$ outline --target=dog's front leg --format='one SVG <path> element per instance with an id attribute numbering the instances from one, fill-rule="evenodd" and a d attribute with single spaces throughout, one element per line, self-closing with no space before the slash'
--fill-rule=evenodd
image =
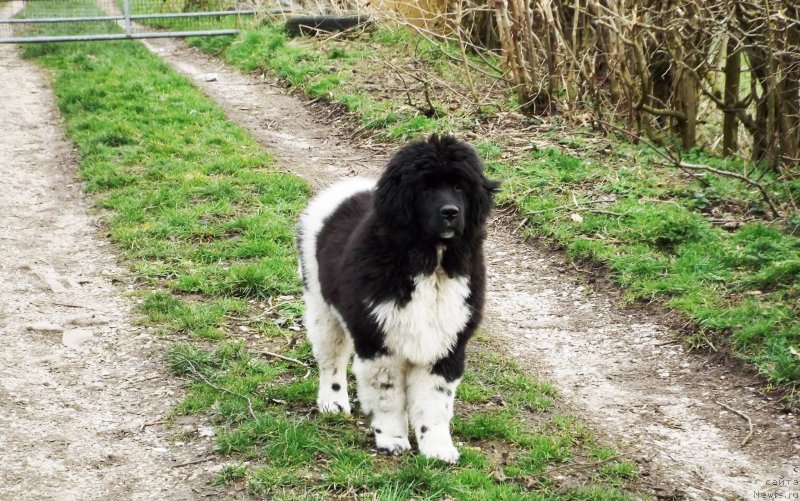
<path id="1" fill-rule="evenodd" d="M 448 382 L 444 377 L 432 373 L 429 367 L 419 366 L 412 366 L 407 375 L 409 411 L 412 426 L 416 434 L 419 450 L 424 456 L 441 460 L 450 463 L 456 463 L 460 455 L 453 443 L 450 433 L 450 422 L 453 416 L 453 407 L 456 390 L 460 379 Z"/>
<path id="2" fill-rule="evenodd" d="M 379 356 L 369 359 L 362 359 L 356 355 L 353 368 L 357 381 L 357 390 L 362 410 L 367 416 L 373 429 L 378 451 L 391 455 L 398 455 L 410 449 L 408 437 L 408 421 L 406 409 L 406 401 L 405 362 L 393 356 Z"/>

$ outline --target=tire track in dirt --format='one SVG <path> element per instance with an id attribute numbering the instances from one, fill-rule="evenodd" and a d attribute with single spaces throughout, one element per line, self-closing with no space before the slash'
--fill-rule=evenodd
<path id="1" fill-rule="evenodd" d="M 531 370 L 553 380 L 576 414 L 602 433 L 623 444 L 623 450 L 646 466 L 649 475 L 643 482 L 659 497 L 710 499 L 752 498 L 755 492 L 769 492 L 766 481 L 782 478 L 800 480 L 800 442 L 797 416 L 783 412 L 779 403 L 757 392 L 758 383 L 703 356 L 686 353 L 680 344 L 672 343 L 668 326 L 644 311 L 621 307 L 611 294 L 585 287 L 581 275 L 567 269 L 562 257 L 525 244 L 508 230 L 511 225 L 496 222 L 487 244 L 490 278 L 485 327 L 490 336 L 501 341 L 503 349 Z M 347 127 L 325 119 L 266 79 L 241 74 L 175 40 L 147 41 L 146 45 L 189 79 L 224 108 L 229 118 L 250 131 L 277 158 L 280 167 L 301 177 L 317 189 L 344 175 L 376 175 L 388 156 L 358 147 L 344 133 Z M 756 432 L 745 449 L 738 446 L 748 432 L 744 420 L 723 408 L 719 401 L 752 417 Z M 784 493 L 790 492 L 785 485 L 773 490 Z"/>
<path id="2" fill-rule="evenodd" d="M 76 175 L 73 149 L 64 135 L 46 73 L 31 62 L 22 60 L 16 47 L 0 44 L 0 239 L 0 459 L 0 500 L 23 500 L 195 499 L 212 491 L 204 485 L 217 466 L 213 462 L 175 467 L 210 453 L 211 439 L 196 439 L 177 446 L 167 435 L 181 431 L 196 436 L 196 424 L 178 422 L 171 431 L 161 423 L 182 394 L 179 382 L 167 373 L 164 361 L 166 343 L 134 324 L 131 301 L 123 298 L 124 290 L 118 281 L 125 281 L 108 241 L 99 235 L 99 224 L 87 214 L 88 206 Z"/>

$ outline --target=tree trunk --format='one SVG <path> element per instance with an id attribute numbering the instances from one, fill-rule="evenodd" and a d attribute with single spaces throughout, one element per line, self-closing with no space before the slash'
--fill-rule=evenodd
<path id="1" fill-rule="evenodd" d="M 649 65 L 650 77 L 650 81 L 652 85 L 650 101 L 653 108 L 666 108 L 669 104 L 674 90 L 673 87 L 674 63 L 667 52 L 662 50 L 648 50 L 652 55 Z M 664 128 L 668 123 L 668 118 L 659 114 L 655 119 L 660 128 Z"/>
<path id="2" fill-rule="evenodd" d="M 685 120 L 676 120 L 676 128 L 681 138 L 683 147 L 686 151 L 692 148 L 696 145 L 696 132 L 698 108 L 698 85 L 693 75 L 687 71 L 681 71 L 678 80 L 676 92 L 677 101 L 673 108 L 682 112 L 685 114 Z"/>
<path id="3" fill-rule="evenodd" d="M 753 46 L 748 51 L 748 58 L 751 66 L 753 93 L 756 94 L 759 86 L 761 91 L 756 101 L 755 126 L 753 133 L 753 141 L 752 162 L 757 163 L 765 163 L 769 169 L 777 169 L 777 155 L 775 149 L 775 140 L 774 136 L 775 130 L 775 89 L 770 75 L 767 52 L 757 46 Z"/>
<path id="4" fill-rule="evenodd" d="M 800 165 L 800 48 L 800 27 L 797 22 L 787 27 L 786 40 L 783 54 L 779 61 L 783 77 L 780 87 L 780 119 L 781 153 L 784 165 Z M 793 20 L 800 20 L 800 8 L 795 7 L 791 12 Z"/>
<path id="5" fill-rule="evenodd" d="M 725 107 L 723 121 L 723 156 L 731 156 L 737 153 L 738 147 L 738 132 L 739 122 L 733 109 L 738 101 L 740 80 L 741 60 L 741 55 L 739 51 L 735 49 L 736 41 L 732 38 L 728 38 L 726 52 L 724 99 Z"/>

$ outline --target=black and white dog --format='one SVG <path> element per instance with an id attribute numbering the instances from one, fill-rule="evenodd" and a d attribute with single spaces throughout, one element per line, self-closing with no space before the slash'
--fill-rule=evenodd
<path id="1" fill-rule="evenodd" d="M 357 178 L 346 179 L 322 191 L 301 215 L 297 234 L 306 313 L 305 322 L 320 372 L 318 403 L 320 412 L 350 412 L 346 376 L 347 365 L 353 350 L 359 402 L 372 425 L 378 450 L 392 455 L 409 450 L 408 423 L 410 418 L 421 454 L 452 463 L 460 458 L 450 435 L 454 396 L 464 370 L 466 344 L 481 320 L 485 291 L 485 269 L 482 246 L 485 236 L 484 224 L 492 206 L 498 183 L 485 178 L 483 165 L 472 147 L 453 138 L 432 136 L 428 141 L 412 141 L 395 154 L 379 181 Z"/>

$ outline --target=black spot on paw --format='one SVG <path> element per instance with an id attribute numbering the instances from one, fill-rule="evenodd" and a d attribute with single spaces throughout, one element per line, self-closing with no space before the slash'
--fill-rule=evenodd
<path id="1" fill-rule="evenodd" d="M 452 396 L 452 390 L 449 389 L 443 386 L 437 386 L 436 389 L 439 392 L 447 395 L 448 396 Z"/>
<path id="2" fill-rule="evenodd" d="M 338 392 L 341 388 L 341 387 L 339 383 L 333 383 L 331 387 L 333 391 L 337 391 Z"/>
<path id="3" fill-rule="evenodd" d="M 380 385 L 380 389 L 386 391 L 384 390 L 388 390 L 394 388 L 394 384 L 390 383 L 383 383 Z"/>
<path id="4" fill-rule="evenodd" d="M 334 403 L 334 404 L 340 413 L 341 412 L 344 410 L 342 406 L 338 403 Z"/>
<path id="5" fill-rule="evenodd" d="M 420 433 L 423 434 L 427 432 L 428 431 L 428 427 L 424 425 L 420 427 Z"/>
<path id="6" fill-rule="evenodd" d="M 383 433 L 382 432 L 382 430 L 377 428 L 375 430 L 376 435 L 377 434 Z"/>

